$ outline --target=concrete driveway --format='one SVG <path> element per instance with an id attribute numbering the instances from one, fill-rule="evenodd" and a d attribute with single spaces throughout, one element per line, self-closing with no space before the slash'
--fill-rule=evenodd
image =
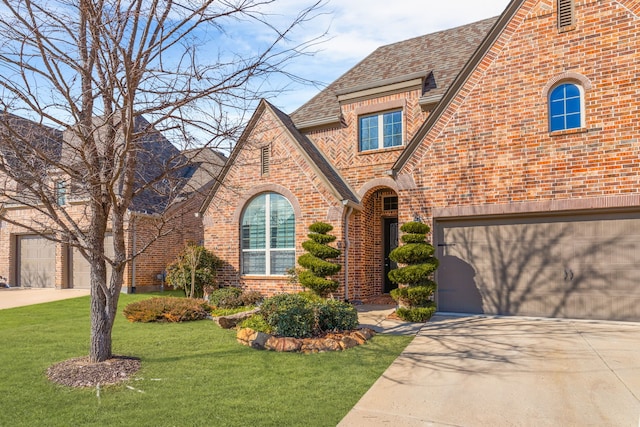
<path id="1" fill-rule="evenodd" d="M 500 317 L 453 317 L 437 316 L 423 327 L 414 340 L 341 422 L 340 426 L 631 426 L 640 427 L 640 323 L 622 323 Z"/>
<path id="2" fill-rule="evenodd" d="M 42 288 L 0 288 L 0 309 L 4 309 L 42 303 L 72 298 L 89 295 L 90 291 L 87 289 L 64 289 Z"/>

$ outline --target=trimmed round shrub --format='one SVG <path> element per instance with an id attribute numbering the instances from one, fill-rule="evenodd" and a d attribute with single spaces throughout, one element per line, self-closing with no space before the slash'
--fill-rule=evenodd
<path id="1" fill-rule="evenodd" d="M 356 329 L 359 324 L 357 310 L 350 304 L 342 301 L 334 300 L 327 300 L 317 304 L 318 325 L 320 332 L 333 331 L 343 331 Z"/>
<path id="2" fill-rule="evenodd" d="M 310 240 L 303 242 L 302 247 L 308 252 L 298 257 L 298 264 L 306 270 L 298 272 L 298 280 L 301 285 L 306 288 L 321 296 L 326 296 L 335 291 L 339 286 L 338 281 L 325 277 L 334 275 L 341 270 L 341 265 L 326 260 L 336 258 L 341 255 L 341 251 L 335 248 L 328 246 L 328 244 L 336 240 L 336 236 L 326 234 L 333 229 L 332 225 L 321 222 L 312 223 L 309 229 L 311 232 L 308 236 Z"/>
<path id="3" fill-rule="evenodd" d="M 436 249 L 431 245 L 423 242 L 421 243 L 408 243 L 397 248 L 392 251 L 389 256 L 393 261 L 405 264 L 410 264 L 423 263 L 428 260 L 430 261 Z"/>
<path id="4" fill-rule="evenodd" d="M 212 306 L 220 308 L 235 308 L 244 305 L 242 299 L 241 300 L 242 290 L 234 287 L 225 287 L 212 291 L 209 295 L 209 301 Z"/>
<path id="5" fill-rule="evenodd" d="M 419 323 L 423 323 L 429 320 L 435 312 L 437 307 L 432 306 L 430 307 L 417 307 L 405 308 L 401 307 L 396 310 L 396 314 L 402 319 L 409 322 Z"/>
<path id="6" fill-rule="evenodd" d="M 393 299 L 397 301 L 403 301 L 404 305 L 415 307 L 426 307 L 430 304 L 432 304 L 432 296 L 435 288 L 430 286 L 415 286 L 413 287 L 406 287 L 394 289 L 390 292 Z"/>
<path id="7" fill-rule="evenodd" d="M 127 305 L 123 311 L 124 316 L 131 322 L 140 322 L 144 323 L 153 322 L 179 322 L 192 321 L 206 319 L 210 311 L 210 307 L 206 301 L 188 298 L 166 297 L 156 297 L 135 302 Z"/>

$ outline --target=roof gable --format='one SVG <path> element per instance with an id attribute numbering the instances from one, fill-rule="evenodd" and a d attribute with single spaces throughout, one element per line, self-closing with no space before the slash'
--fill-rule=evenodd
<path id="1" fill-rule="evenodd" d="M 202 204 L 199 211 L 202 215 L 206 210 L 220 187 L 222 186 L 226 176 L 246 144 L 251 134 L 259 123 L 265 111 L 269 110 L 287 131 L 291 139 L 335 197 L 344 203 L 359 206 L 359 201 L 356 194 L 311 141 L 297 129 L 290 117 L 267 101 L 263 99 L 257 107 L 218 177 L 209 194 Z"/>

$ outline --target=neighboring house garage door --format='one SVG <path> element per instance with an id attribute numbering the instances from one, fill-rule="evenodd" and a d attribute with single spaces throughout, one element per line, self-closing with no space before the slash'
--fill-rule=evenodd
<path id="1" fill-rule="evenodd" d="M 17 251 L 18 255 L 17 270 L 17 285 L 24 287 L 51 288 L 55 287 L 56 247 L 55 243 L 42 237 L 33 235 L 26 235 L 17 237 Z"/>
<path id="2" fill-rule="evenodd" d="M 448 221 L 436 221 L 435 241 L 440 264 L 437 274 L 438 286 L 438 311 L 451 312 L 640 321 L 640 213 L 613 214 L 560 216 L 549 217 L 476 219 Z"/>
<path id="3" fill-rule="evenodd" d="M 74 249 L 70 251 L 71 279 L 70 287 L 75 288 L 90 289 L 90 264 L 82 255 L 79 250 L 74 248 Z M 108 257 L 112 257 L 114 252 L 113 247 L 113 239 L 112 235 L 107 235 L 105 238 L 105 252 Z M 107 263 L 107 281 L 109 281 L 111 276 L 111 266 Z"/>

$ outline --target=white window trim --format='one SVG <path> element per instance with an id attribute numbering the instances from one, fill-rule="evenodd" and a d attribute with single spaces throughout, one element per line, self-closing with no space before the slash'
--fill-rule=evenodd
<path id="1" fill-rule="evenodd" d="M 270 248 L 271 232 L 271 216 L 270 214 L 271 198 L 272 193 L 266 193 L 265 196 L 265 248 L 257 249 L 246 249 L 242 248 L 242 234 L 241 237 L 241 254 L 252 252 L 265 253 L 265 274 L 253 273 L 244 273 L 244 257 L 241 256 L 241 266 L 242 276 L 271 277 L 280 277 L 285 276 L 280 274 L 271 274 L 271 252 L 295 251 L 295 234 L 294 237 L 294 245 L 290 248 Z M 288 198 L 281 195 L 288 202 L 295 214 L 295 211 Z M 244 218 L 244 211 L 240 223 L 242 229 L 242 221 Z M 255 199 L 251 199 L 250 203 Z"/>
<path id="2" fill-rule="evenodd" d="M 404 109 L 400 108 L 398 109 L 388 110 L 370 114 L 366 114 L 358 116 L 358 149 L 360 153 L 367 153 L 380 150 L 395 149 L 399 147 L 403 147 L 405 144 L 405 120 Z M 384 125 L 383 118 L 385 114 L 393 113 L 400 112 L 401 116 L 401 137 L 402 139 L 401 144 L 388 147 L 384 147 Z M 361 129 L 360 128 L 361 120 L 364 118 L 374 117 L 375 116 L 377 117 L 378 135 L 378 142 L 377 147 L 363 150 L 361 146 L 360 133 Z"/>

